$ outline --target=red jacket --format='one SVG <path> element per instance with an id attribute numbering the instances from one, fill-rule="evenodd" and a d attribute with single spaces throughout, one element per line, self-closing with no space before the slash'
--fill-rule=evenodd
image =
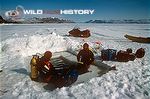
<path id="1" fill-rule="evenodd" d="M 41 57 L 37 63 L 38 70 L 41 72 L 46 72 L 44 73 L 50 72 L 53 68 L 53 66 L 51 62 L 49 61 L 51 60 L 49 60 L 43 56 L 44 57 Z"/>

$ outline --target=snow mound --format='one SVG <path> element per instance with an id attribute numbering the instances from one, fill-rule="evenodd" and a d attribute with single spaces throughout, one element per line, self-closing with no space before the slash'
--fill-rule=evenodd
<path id="1" fill-rule="evenodd" d="M 61 36 L 53 32 L 50 34 L 39 34 L 39 31 L 38 34 L 30 36 L 20 37 L 15 38 L 7 39 L 3 41 L 2 42 L 0 46 L 1 48 L 1 52 L 3 52 L 13 56 L 16 55 L 20 54 L 21 56 L 25 57 L 30 56 L 37 53 L 43 53 L 47 50 L 50 50 L 52 52 L 57 52 L 71 50 L 75 51 L 78 50 L 82 49 L 83 42 L 84 44 L 85 42 L 78 41 L 70 39 L 71 38 Z M 91 47 L 91 48 L 95 48 L 96 46 L 96 44 L 94 43 L 90 43 L 89 41 L 89 43 Z"/>
<path id="2" fill-rule="evenodd" d="M 47 50 L 49 50 L 53 52 L 56 52 L 63 51 L 67 50 L 67 45 L 68 47 L 66 40 L 62 37 L 53 33 L 54 34 L 44 35 L 39 35 L 39 34 L 27 37 L 18 38 L 8 39 L 7 40 L 2 42 L 1 48 L 1 52 L 4 52 L 11 55 L 17 55 L 19 54 L 25 57 L 26 56 L 30 56 L 36 53 L 43 53 Z"/>

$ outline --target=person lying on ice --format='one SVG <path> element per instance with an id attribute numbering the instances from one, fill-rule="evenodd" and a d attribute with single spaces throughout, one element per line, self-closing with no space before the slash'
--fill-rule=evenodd
<path id="1" fill-rule="evenodd" d="M 51 56 L 52 58 L 52 53 L 49 51 L 47 51 L 43 54 L 45 55 L 41 57 L 37 63 L 38 70 L 39 72 L 40 77 L 41 75 L 42 80 L 44 80 L 44 82 L 48 82 L 51 78 L 50 73 L 54 72 L 53 71 L 53 66 L 51 62 L 50 63 Z"/>
<path id="2" fill-rule="evenodd" d="M 83 63 L 83 65 L 86 67 L 87 71 L 90 66 L 90 63 L 91 65 L 94 60 L 94 55 L 92 51 L 90 50 L 89 49 L 89 45 L 86 43 L 84 43 L 82 51 L 81 49 L 77 56 L 77 61 Z"/>

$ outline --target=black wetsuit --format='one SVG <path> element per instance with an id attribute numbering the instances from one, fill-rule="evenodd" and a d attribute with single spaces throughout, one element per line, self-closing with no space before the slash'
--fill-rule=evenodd
<path id="1" fill-rule="evenodd" d="M 84 49 L 80 51 L 77 56 L 77 60 L 83 62 L 83 64 L 88 65 L 90 65 L 94 60 L 94 55 L 91 50 L 84 50 Z"/>

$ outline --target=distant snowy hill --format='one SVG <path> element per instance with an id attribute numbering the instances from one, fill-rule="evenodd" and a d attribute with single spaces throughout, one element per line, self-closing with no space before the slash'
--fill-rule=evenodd
<path id="1" fill-rule="evenodd" d="M 0 23 L 5 23 L 6 22 L 2 17 L 1 15 L 0 17 Z"/>
<path id="2" fill-rule="evenodd" d="M 23 23 L 75 23 L 73 21 L 69 20 L 62 19 L 49 17 L 47 18 L 40 18 L 35 17 L 26 19 L 25 20 Z"/>
<path id="3" fill-rule="evenodd" d="M 14 20 L 10 19 L 12 18 L 7 19 L 3 19 L 1 15 L 0 17 L 0 23 L 12 23 L 25 24 L 23 23 L 27 24 L 38 23 L 75 23 L 73 21 L 64 19 L 54 18 L 50 17 L 44 18 L 32 17 L 34 18 L 26 18 Z"/>
<path id="4" fill-rule="evenodd" d="M 150 24 L 150 19 L 141 19 L 137 20 L 128 19 L 124 20 L 91 20 L 84 22 L 87 23 L 114 23 L 114 24 L 116 23 L 123 24 L 121 23 L 132 24 L 130 23 L 135 24 Z"/>

